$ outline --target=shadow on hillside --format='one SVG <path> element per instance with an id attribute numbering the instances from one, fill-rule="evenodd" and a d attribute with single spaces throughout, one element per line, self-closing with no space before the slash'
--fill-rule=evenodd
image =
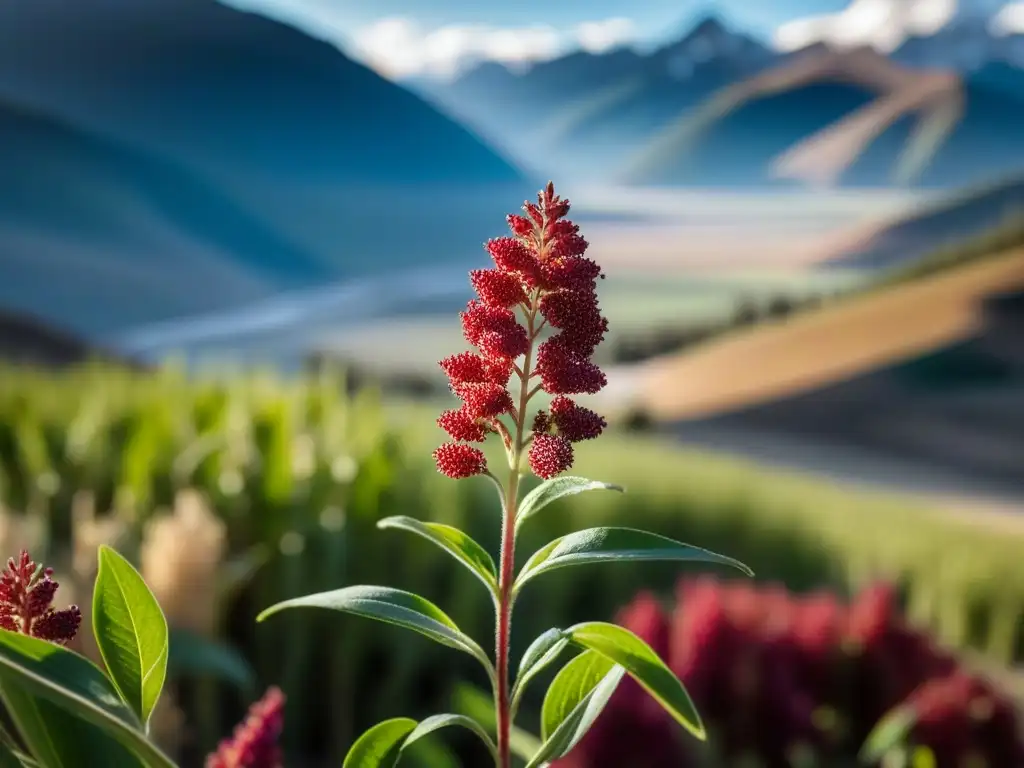
<path id="1" fill-rule="evenodd" d="M 791 465 L 820 473 L 943 493 L 981 491 L 1024 500 L 1024 290 L 991 297 L 983 303 L 981 328 L 974 336 L 929 353 L 825 387 L 712 417 L 681 422 L 674 426 L 685 441 Z"/>

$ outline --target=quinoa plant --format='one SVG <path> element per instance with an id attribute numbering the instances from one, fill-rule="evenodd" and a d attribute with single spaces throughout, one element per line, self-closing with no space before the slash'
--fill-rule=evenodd
<path id="1" fill-rule="evenodd" d="M 516 535 L 529 520 L 557 498 L 590 490 L 624 490 L 615 485 L 563 474 L 573 466 L 575 442 L 597 438 L 607 426 L 604 418 L 574 401 L 571 396 L 598 393 L 607 379 L 591 357 L 609 329 L 599 307 L 596 284 L 604 276 L 596 263 L 583 255 L 588 247 L 577 226 L 565 218 L 571 206 L 548 184 L 534 203 L 524 203 L 523 214 L 506 218 L 513 235 L 490 240 L 486 246 L 495 267 L 471 271 L 469 280 L 478 295 L 460 315 L 465 338 L 476 350 L 461 352 L 439 362 L 461 407 L 442 413 L 437 424 L 452 438 L 433 453 L 439 471 L 454 480 L 479 476 L 494 484 L 501 502 L 501 540 L 498 564 L 482 546 L 455 527 L 403 517 L 384 518 L 377 526 L 411 532 L 439 546 L 477 578 L 492 596 L 495 612 L 494 658 L 437 606 L 417 594 L 381 586 L 354 586 L 284 601 L 263 611 L 258 621 L 289 608 L 316 607 L 351 613 L 404 627 L 474 657 L 484 669 L 493 689 L 497 728 L 496 739 L 479 723 L 463 715 L 441 714 L 419 721 L 402 717 L 380 722 L 355 741 L 344 763 L 345 768 L 396 766 L 406 746 L 443 727 L 458 726 L 474 732 L 492 753 L 496 768 L 510 768 L 513 748 L 509 735 L 526 686 L 572 645 L 582 651 L 561 668 L 548 689 L 542 706 L 540 749 L 522 756 L 530 768 L 547 765 L 570 751 L 590 727 L 625 674 L 632 676 L 679 724 L 700 740 L 705 737 L 704 727 L 683 685 L 649 646 L 629 630 L 606 622 L 587 622 L 544 632 L 526 650 L 511 681 L 510 637 L 515 600 L 532 581 L 557 568 L 601 562 L 671 560 L 725 564 L 750 572 L 735 560 L 645 531 L 624 527 L 590 528 L 558 538 L 531 555 L 516 572 Z M 508 466 L 492 469 L 479 445 L 493 435 L 502 442 Z M 527 468 L 543 482 L 521 497 L 520 488 Z M 542 393 L 550 397 L 549 406 L 531 411 L 531 406 Z"/>
<path id="2" fill-rule="evenodd" d="M 675 560 L 725 564 L 750 572 L 735 560 L 640 530 L 623 527 L 590 528 L 555 539 L 515 568 L 516 534 L 526 522 L 557 498 L 590 490 L 624 490 L 614 485 L 563 474 L 573 466 L 573 443 L 598 437 L 606 427 L 605 420 L 570 397 L 603 389 L 607 379 L 591 358 L 609 327 L 599 308 L 595 285 L 601 269 L 584 255 L 587 243 L 566 216 L 570 206 L 549 186 L 520 214 L 507 217 L 513 235 L 486 244 L 496 266 L 469 274 L 478 296 L 460 316 L 467 341 L 475 348 L 440 361 L 462 406 L 442 413 L 437 423 L 453 438 L 433 452 L 439 471 L 453 479 L 483 477 L 497 488 L 501 506 L 501 541 L 498 566 L 484 548 L 455 527 L 403 517 L 388 517 L 377 525 L 415 533 L 442 548 L 480 580 L 493 599 L 496 626 L 493 658 L 435 605 L 417 594 L 379 586 L 355 586 L 285 601 L 266 609 L 257 620 L 294 607 L 321 607 L 355 614 L 406 627 L 477 659 L 493 687 L 497 736 L 464 715 L 442 714 L 419 721 L 401 717 L 379 723 L 356 740 L 343 764 L 348 768 L 395 766 L 407 746 L 442 727 L 459 726 L 474 732 L 492 753 L 496 768 L 511 767 L 513 722 L 527 685 L 571 646 L 582 650 L 555 675 L 542 704 L 540 746 L 521 756 L 530 768 L 548 765 L 572 750 L 593 723 L 624 676 L 630 675 L 683 727 L 702 740 L 705 730 L 685 688 L 650 646 L 626 628 L 596 621 L 547 630 L 528 647 L 510 681 L 510 640 L 514 602 L 528 584 L 547 572 L 568 566 L 610 561 Z M 175 763 L 150 738 L 150 722 L 168 675 L 170 636 L 163 610 L 139 573 L 115 550 L 102 546 L 92 602 L 91 624 L 104 669 L 67 647 L 81 626 L 82 612 L 75 606 L 59 610 L 51 607 L 58 587 L 49 570 L 35 564 L 26 552 L 10 560 L 0 578 L 0 695 L 13 729 L 0 722 L 0 768 L 75 768 L 79 766 L 175 768 Z M 206 759 L 207 768 L 282 768 L 284 758 L 276 742 L 282 726 L 283 695 L 273 688 L 251 708 L 249 718 Z M 503 442 L 508 470 L 492 470 L 478 445 L 494 434 Z M 526 467 L 543 482 L 520 498 L 520 486 Z M 543 392 L 551 400 L 530 415 L 531 402 Z"/>
<path id="3" fill-rule="evenodd" d="M 150 738 L 149 725 L 167 679 L 170 644 L 168 627 L 160 606 L 136 569 L 112 548 L 99 547 L 99 569 L 92 600 L 92 630 L 105 670 L 66 647 L 76 639 L 83 615 L 77 604 L 59 610 L 52 605 L 59 587 L 52 570 L 34 562 L 27 550 L 9 559 L 0 576 L 0 697 L 13 729 L 0 723 L 0 768 L 70 768 L 100 766 L 107 768 L 176 768 L 175 763 Z M 272 687 L 250 709 L 247 718 L 206 759 L 205 768 L 282 768 L 282 754 L 277 742 L 282 726 L 284 696 Z"/>

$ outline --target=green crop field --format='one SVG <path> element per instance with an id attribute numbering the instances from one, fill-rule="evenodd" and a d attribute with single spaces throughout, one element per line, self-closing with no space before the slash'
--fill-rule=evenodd
<path id="1" fill-rule="evenodd" d="M 199 743 L 208 747 L 239 714 L 237 685 L 249 665 L 262 683 L 279 682 L 289 696 L 286 745 L 315 745 L 318 753 L 339 761 L 354 732 L 394 712 L 395 701 L 412 717 L 449 700 L 448 681 L 476 672 L 438 646 L 355 619 L 299 613 L 289 622 L 253 623 L 258 610 L 286 597 L 361 582 L 416 589 L 447 610 L 465 631 L 484 639 L 492 633 L 491 607 L 484 592 L 428 544 L 374 528 L 381 516 L 404 514 L 459 525 L 486 546 L 495 547 L 497 511 L 492 488 L 482 479 L 453 482 L 435 473 L 429 452 L 441 439 L 432 405 L 381 402 L 371 389 L 347 397 L 338 376 L 283 381 L 264 374 L 218 383 L 188 380 L 181 372 L 133 373 L 99 366 L 55 374 L 8 368 L 0 372 L 0 542 L 10 553 L 23 544 L 55 568 L 62 584 L 58 599 L 87 603 L 96 543 L 109 540 L 137 562 L 179 634 L 172 642 L 172 698 L 198 730 Z M 627 494 L 594 494 L 562 500 L 525 529 L 524 553 L 573 528 L 612 523 L 642 527 L 735 556 L 752 566 L 761 580 L 782 582 L 799 591 L 831 586 L 844 592 L 877 577 L 898 580 L 912 616 L 948 642 L 1004 666 L 1024 656 L 1020 635 L 1024 606 L 1023 539 L 972 526 L 885 498 L 851 494 L 800 478 L 766 473 L 751 465 L 686 451 L 655 439 L 612 433 L 579 449 L 575 472 L 627 486 Z M 551 576 L 543 591 L 527 591 L 518 610 L 517 638 L 529 638 L 545 628 L 587 618 L 607 619 L 643 585 L 671 590 L 679 569 L 654 565 L 584 569 Z M 197 635 L 220 643 L 217 653 L 194 640 Z M 323 689 L 308 687 L 314 673 Z"/>

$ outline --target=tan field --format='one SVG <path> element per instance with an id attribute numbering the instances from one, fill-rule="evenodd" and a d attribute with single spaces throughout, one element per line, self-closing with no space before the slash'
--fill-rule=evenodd
<path id="1" fill-rule="evenodd" d="M 900 286 L 861 296 L 783 322 L 724 337 L 688 353 L 655 359 L 638 367 L 632 375 L 629 389 L 635 403 L 648 409 L 653 417 L 663 420 L 703 417 L 803 392 L 839 381 L 970 336 L 979 326 L 979 301 L 988 294 L 1024 286 L 1024 250 L 1015 252 Z"/>

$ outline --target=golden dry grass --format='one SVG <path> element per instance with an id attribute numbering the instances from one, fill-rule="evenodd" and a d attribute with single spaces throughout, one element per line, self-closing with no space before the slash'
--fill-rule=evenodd
<path id="1" fill-rule="evenodd" d="M 638 371 L 636 401 L 658 419 L 694 418 L 749 406 L 823 386 L 932 350 L 970 336 L 980 325 L 979 301 L 992 292 L 1024 287 L 1024 250 L 1016 250 L 1002 256 L 862 296 L 781 322 L 725 337 L 685 353 L 651 360 Z"/>

